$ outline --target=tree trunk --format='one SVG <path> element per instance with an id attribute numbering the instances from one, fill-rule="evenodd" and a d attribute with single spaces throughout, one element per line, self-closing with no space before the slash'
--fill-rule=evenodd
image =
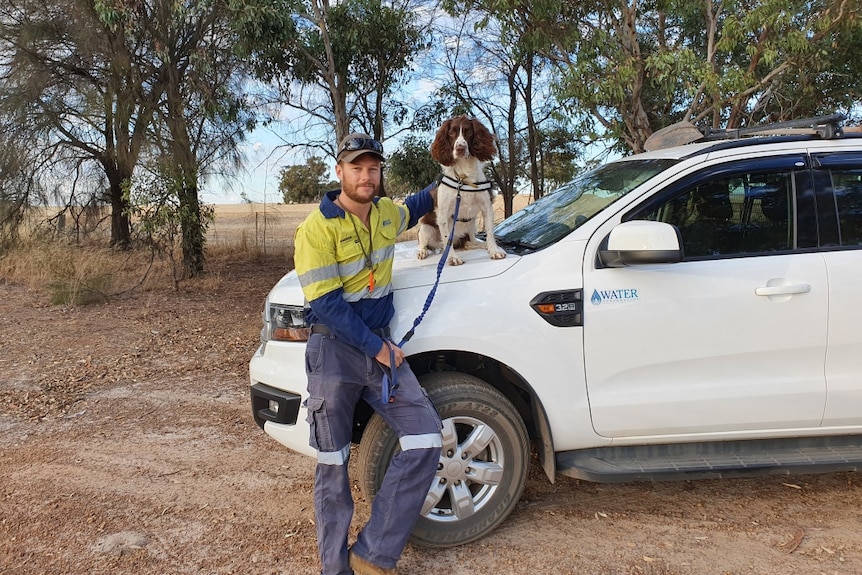
<path id="1" fill-rule="evenodd" d="M 131 174 L 126 174 L 111 161 L 106 161 L 102 158 L 102 165 L 109 183 L 109 199 L 111 207 L 111 236 L 110 243 L 112 247 L 125 250 L 131 248 L 131 226 L 129 214 L 129 202 L 124 196 L 124 182 L 130 179 Z"/>
<path id="2" fill-rule="evenodd" d="M 544 193 L 544 185 L 540 168 L 539 158 L 538 129 L 533 112 L 533 103 L 532 99 L 533 91 L 533 76 L 535 61 L 535 55 L 532 51 L 524 56 L 525 64 L 524 68 L 526 73 L 527 81 L 524 91 L 524 102 L 526 111 L 527 127 L 527 143 L 530 167 L 530 179 L 532 186 L 533 198 L 538 199 L 542 197 Z"/>
<path id="3" fill-rule="evenodd" d="M 170 122 L 173 139 L 172 145 L 173 155 L 177 162 L 175 171 L 180 227 L 183 268 L 185 277 L 191 278 L 196 277 L 204 271 L 204 262 L 205 226 L 203 225 L 198 192 L 198 163 L 187 134 L 186 126 L 182 116 L 173 116 L 180 120 Z"/>
<path id="4" fill-rule="evenodd" d="M 197 186 L 184 182 L 179 192 L 179 204 L 181 228 L 181 241 L 184 271 L 187 277 L 196 277 L 204 271 L 205 258 L 204 253 L 205 238 L 204 229 L 201 219 L 201 213 Z"/>
<path id="5" fill-rule="evenodd" d="M 110 182 L 110 189 L 111 217 L 111 233 L 110 246 L 124 250 L 131 248 L 131 225 L 128 210 L 128 203 L 123 196 L 122 183 Z"/>
<path id="6" fill-rule="evenodd" d="M 176 78 L 171 78 L 166 91 L 168 114 L 166 118 L 166 124 L 171 137 L 168 149 L 174 161 L 174 165 L 171 171 L 178 199 L 179 218 L 181 231 L 181 245 L 184 276 L 188 278 L 198 277 L 204 270 L 204 250 L 205 238 L 198 193 L 198 183 L 199 163 L 189 135 L 189 127 L 185 114 L 184 102 L 179 87 L 181 82 Z"/>
<path id="7" fill-rule="evenodd" d="M 507 117 L 508 151 L 509 158 L 506 167 L 505 185 L 503 190 L 504 198 L 504 218 L 511 216 L 513 212 L 513 204 L 515 185 L 518 175 L 517 165 L 519 160 L 518 145 L 516 138 L 517 129 L 516 128 L 515 116 L 517 108 L 517 90 L 515 86 L 515 80 L 517 73 L 517 66 L 508 72 L 507 77 L 509 92 L 509 101 Z"/>

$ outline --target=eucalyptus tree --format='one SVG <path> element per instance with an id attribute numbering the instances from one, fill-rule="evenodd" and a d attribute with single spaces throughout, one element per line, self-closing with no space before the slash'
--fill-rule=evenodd
<path id="1" fill-rule="evenodd" d="M 282 196 L 285 203 L 298 203 L 317 202 L 326 191 L 338 187 L 337 183 L 331 182 L 328 177 L 330 166 L 320 158 L 312 156 L 306 160 L 305 164 L 288 166 L 281 169 L 278 189 Z"/>
<path id="2" fill-rule="evenodd" d="M 256 124 L 256 117 L 247 97 L 247 65 L 235 50 L 239 37 L 234 21 L 236 14 L 227 0 L 186 0 L 180 3 L 169 0 L 146 0 L 124 5 L 119 18 L 134 18 L 141 34 L 150 39 L 155 48 L 151 56 L 161 90 L 155 113 L 153 140 L 159 153 L 155 168 L 166 183 L 165 193 L 176 198 L 181 237 L 184 274 L 189 277 L 197 275 L 204 270 L 205 257 L 204 250 L 208 213 L 200 204 L 200 189 L 207 176 L 220 169 L 235 170 L 241 163 L 239 145 Z M 105 12 L 103 16 L 113 23 L 115 13 Z"/>
<path id="3" fill-rule="evenodd" d="M 567 122 L 552 120 L 549 125 L 543 126 L 539 134 L 541 157 L 542 182 L 548 191 L 552 191 L 575 178 L 580 169 L 588 167 L 589 161 L 583 163 L 584 151 L 591 143 L 581 140 L 570 129 Z"/>
<path id="4" fill-rule="evenodd" d="M 35 176 L 34 166 L 41 160 L 32 147 L 26 144 L 11 122 L 3 121 L 0 125 L 0 254 L 19 237 L 20 225 L 26 216 L 29 208 L 34 204 L 44 202 L 46 191 L 41 180 Z"/>
<path id="5" fill-rule="evenodd" d="M 147 134 L 160 88 L 154 84 L 151 70 L 136 61 L 138 53 L 146 52 L 147 40 L 130 34 L 124 21 L 110 27 L 99 17 L 92 0 L 5 0 L 0 11 L 0 41 L 3 45 L 0 84 L 0 118 L 14 124 L 17 137 L 39 151 L 40 161 L 30 165 L 46 178 L 49 158 L 62 159 L 73 173 L 89 162 L 101 166 L 107 181 L 107 190 L 101 199 L 111 205 L 111 245 L 127 248 L 131 239 L 128 205 L 124 195 L 147 139 Z M 39 173 L 33 172 L 32 177 L 38 179 Z"/>
<path id="6" fill-rule="evenodd" d="M 335 156 L 334 143 L 350 132 L 363 131 L 382 141 L 387 137 L 386 130 L 401 123 L 410 111 L 398 92 L 405 84 L 417 53 L 427 48 L 429 39 L 410 0 L 345 0 L 334 4 L 326 0 L 274 0 L 268 4 L 255 0 L 234 0 L 241 18 L 238 24 L 244 33 L 243 48 L 254 65 L 260 79 L 278 83 L 281 103 L 301 113 L 302 120 L 294 120 L 291 129 L 308 137 L 304 145 L 319 148 Z"/>
<path id="7" fill-rule="evenodd" d="M 548 61 L 539 49 L 544 45 L 538 27 L 559 12 L 557 3 L 540 1 L 535 3 L 510 2 L 495 0 L 473 0 L 471 7 L 483 15 L 476 28 L 491 27 L 497 31 L 505 60 L 518 64 L 512 68 L 516 71 L 508 85 L 508 91 L 515 91 L 523 107 L 523 126 L 519 128 L 523 135 L 526 165 L 524 176 L 528 178 L 534 198 L 539 198 L 545 193 L 546 141 L 542 134 L 555 130 L 558 134 L 565 129 L 565 118 L 557 114 L 554 118 L 558 106 L 549 88 Z M 448 0 L 443 4 L 453 11 L 457 5 Z M 574 138 L 566 147 L 571 148 L 581 142 Z M 565 156 L 558 151 L 551 156 L 558 160 Z"/>
<path id="8" fill-rule="evenodd" d="M 654 130 L 682 119 L 714 126 L 736 127 L 765 120 L 776 121 L 848 109 L 862 100 L 862 78 L 859 61 L 861 4 L 852 0 L 647 0 L 600 0 L 589 3 L 560 3 L 549 0 L 500 0 L 499 5 L 556 5 L 556 14 L 542 9 L 545 18 L 536 35 L 545 41 L 544 52 L 558 64 L 560 100 L 571 110 L 582 113 L 581 131 L 618 142 L 621 151 L 642 151 L 644 142 Z"/>
<path id="9" fill-rule="evenodd" d="M 27 126 L 33 142 L 49 151 L 59 148 L 66 150 L 63 158 L 81 163 L 96 162 L 102 167 L 108 182 L 107 199 L 112 205 L 112 245 L 128 246 L 131 238 L 129 192 L 134 186 L 135 173 L 145 159 L 147 168 L 158 172 L 164 185 L 163 193 L 177 198 L 184 270 L 188 277 L 203 271 L 206 216 L 200 211 L 199 190 L 203 178 L 214 169 L 234 169 L 238 163 L 237 144 L 255 122 L 245 96 L 245 62 L 234 52 L 239 38 L 233 23 L 235 14 L 225 0 L 139 0 L 8 0 L 0 10 L 0 40 L 3 44 L 0 113 L 3 118 L 18 117 Z"/>

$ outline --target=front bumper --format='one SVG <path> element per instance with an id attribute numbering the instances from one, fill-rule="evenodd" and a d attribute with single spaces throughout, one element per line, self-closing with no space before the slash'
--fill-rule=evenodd
<path id="1" fill-rule="evenodd" d="M 249 365 L 251 409 L 255 422 L 271 437 L 286 447 L 296 452 L 315 457 L 317 452 L 309 445 L 309 426 L 306 420 L 306 408 L 302 405 L 307 396 L 307 378 L 305 372 L 305 344 L 290 342 L 270 342 L 260 347 L 251 359 Z"/>

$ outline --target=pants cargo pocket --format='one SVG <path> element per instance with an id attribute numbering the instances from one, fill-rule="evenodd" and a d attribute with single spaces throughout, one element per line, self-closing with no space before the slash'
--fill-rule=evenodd
<path id="1" fill-rule="evenodd" d="M 310 427 L 310 433 L 309 442 L 310 446 L 319 451 L 333 451 L 336 449 L 333 443 L 332 434 L 325 408 L 325 399 L 318 397 L 309 397 L 305 403 L 308 414 L 306 420 Z"/>

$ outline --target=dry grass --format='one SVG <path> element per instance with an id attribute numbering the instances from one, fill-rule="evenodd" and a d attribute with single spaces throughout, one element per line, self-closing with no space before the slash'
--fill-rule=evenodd
<path id="1" fill-rule="evenodd" d="M 21 243 L 0 258 L 0 276 L 6 281 L 24 285 L 30 288 L 46 290 L 52 304 L 80 305 L 104 301 L 135 289 L 150 290 L 172 285 L 170 279 L 170 268 L 167 263 L 152 259 L 147 251 L 119 252 L 106 247 L 77 245 L 64 242 L 51 242 L 44 240 L 29 240 Z"/>
<path id="2" fill-rule="evenodd" d="M 147 250 L 116 251 L 107 246 L 109 236 L 109 221 L 104 218 L 98 226 L 87 228 L 84 232 L 70 225 L 50 228 L 47 223 L 56 213 L 56 209 L 31 210 L 23 232 L 27 238 L 0 256 L 0 279 L 35 289 L 45 289 L 52 304 L 80 305 L 102 301 L 120 296 L 133 290 L 152 291 L 174 289 L 172 265 L 166 258 L 156 258 Z M 214 289 L 219 286 L 221 270 L 230 262 L 254 261 L 264 257 L 284 258 L 286 264 L 293 253 L 293 234 L 296 227 L 312 209 L 314 205 L 280 206 L 276 204 L 217 205 L 215 219 L 208 231 L 206 249 L 206 273 L 191 280 L 184 280 L 183 288 Z M 182 257 L 176 253 L 175 261 Z"/>
<path id="3" fill-rule="evenodd" d="M 173 289 L 174 285 L 170 262 L 164 259 L 154 259 L 147 250 L 117 251 L 107 247 L 109 221 L 105 219 L 84 234 L 68 225 L 54 232 L 61 240 L 45 240 L 45 224 L 57 211 L 40 210 L 28 227 L 34 231 L 30 238 L 0 256 L 0 278 L 36 289 L 47 289 L 52 303 L 78 305 L 110 299 L 133 290 L 147 291 Z M 207 272 L 201 276 L 183 283 L 202 289 L 218 288 L 220 271 L 231 262 L 250 262 L 274 258 L 288 267 L 291 262 L 295 229 L 317 204 L 282 205 L 278 204 L 232 204 L 215 206 L 215 218 L 207 232 L 206 259 Z M 398 237 L 400 241 L 416 239 L 415 228 Z M 495 206 L 498 220 L 502 219 L 503 209 L 499 196 Z M 526 200 L 518 196 L 514 209 L 519 209 L 526 204 Z"/>

